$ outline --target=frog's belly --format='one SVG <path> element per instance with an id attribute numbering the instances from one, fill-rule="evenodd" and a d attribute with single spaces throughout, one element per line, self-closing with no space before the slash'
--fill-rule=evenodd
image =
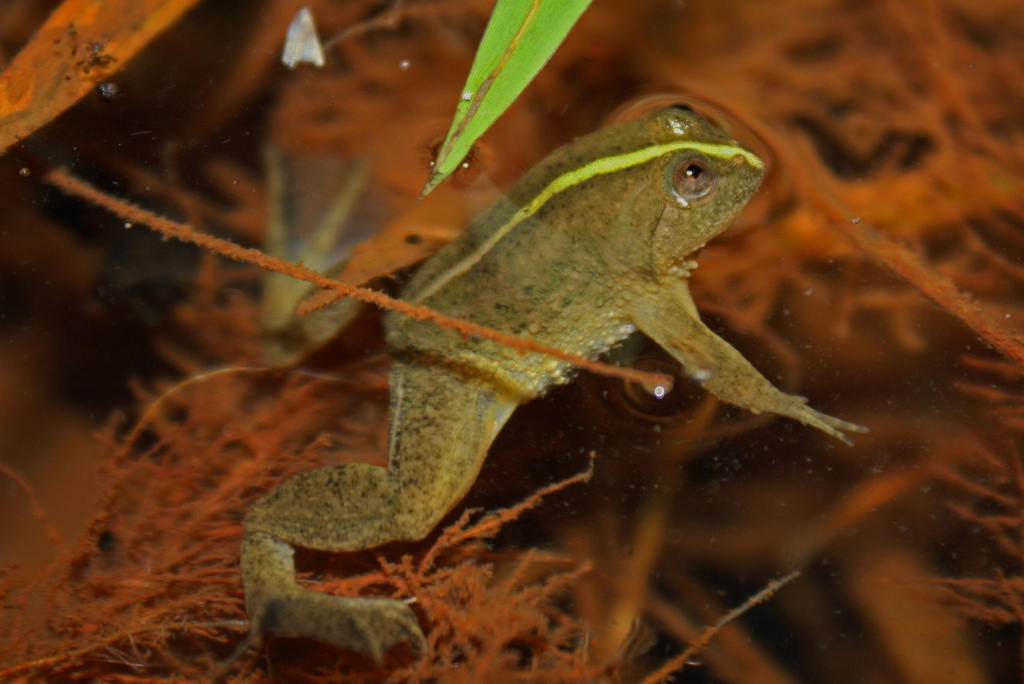
<path id="1" fill-rule="evenodd" d="M 521 352 L 514 348 L 476 337 L 464 338 L 459 334 L 431 323 L 417 322 L 391 313 L 387 327 L 388 350 L 395 356 L 421 363 L 435 364 L 463 374 L 469 382 L 482 382 L 497 386 L 524 401 L 542 394 L 553 385 L 566 382 L 574 376 L 575 368 L 569 363 L 545 354 Z M 443 311 L 446 315 L 470 321 L 522 338 L 590 359 L 598 357 L 635 330 L 634 326 L 606 308 L 586 316 L 572 315 L 559 319 L 543 317 L 524 326 L 458 311 Z"/>
<path id="2" fill-rule="evenodd" d="M 621 283 L 609 276 L 608 266 L 565 231 L 539 231 L 534 225 L 522 226 L 465 273 L 425 299 L 422 304 L 453 318 L 465 320 L 592 360 L 634 330 L 623 313 L 626 309 Z M 405 356 L 414 355 L 455 366 L 472 378 L 504 387 L 526 400 L 542 393 L 551 385 L 566 382 L 574 372 L 572 365 L 544 354 L 526 353 L 482 339 L 467 339 L 431 323 L 419 323 L 391 313 L 387 320 L 388 345 L 393 353 Z M 414 296 L 422 284 L 414 279 L 406 296 Z"/>

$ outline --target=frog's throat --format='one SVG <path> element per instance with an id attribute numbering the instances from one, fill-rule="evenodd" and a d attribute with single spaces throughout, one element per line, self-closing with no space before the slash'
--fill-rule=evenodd
<path id="1" fill-rule="evenodd" d="M 598 176 L 617 172 L 646 163 L 683 149 L 696 151 L 711 157 L 728 160 L 739 156 L 754 168 L 763 168 L 764 162 L 749 150 L 735 145 L 717 144 L 688 140 L 680 140 L 643 148 L 619 155 L 600 158 L 555 178 L 536 195 L 533 200 L 519 210 L 503 225 L 496 230 L 472 253 L 440 274 L 411 301 L 416 304 L 420 304 L 475 265 L 506 235 L 521 222 L 534 215 L 553 197 L 566 190 Z"/>

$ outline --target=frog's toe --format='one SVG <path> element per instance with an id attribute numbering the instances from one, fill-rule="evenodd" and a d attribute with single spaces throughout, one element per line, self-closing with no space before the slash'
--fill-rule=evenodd
<path id="1" fill-rule="evenodd" d="M 866 433 L 871 431 L 868 427 L 863 426 L 835 418 L 831 418 L 836 428 L 847 432 Z"/>
<path id="2" fill-rule="evenodd" d="M 852 446 L 854 442 L 844 433 L 849 432 L 856 432 L 861 433 L 868 432 L 868 428 L 836 418 L 819 412 L 802 405 L 804 410 L 799 418 L 804 423 L 823 431 L 848 445 Z"/>

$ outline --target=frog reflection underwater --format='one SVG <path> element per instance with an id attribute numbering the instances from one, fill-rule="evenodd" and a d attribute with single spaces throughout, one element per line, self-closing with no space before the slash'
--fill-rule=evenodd
<path id="1" fill-rule="evenodd" d="M 686 108 L 673 107 L 641 120 L 616 124 L 563 146 L 531 169 L 503 199 L 480 216 L 458 239 L 427 261 L 404 290 L 403 298 L 441 312 L 594 359 L 638 328 L 679 361 L 687 372 L 721 400 L 750 410 L 788 416 L 848 442 L 842 432 L 863 429 L 814 410 L 801 399 L 776 390 L 741 354 L 703 325 L 687 288 L 693 253 L 730 225 L 758 188 L 765 166 L 756 155 Z M 357 551 L 393 541 L 422 539 L 462 499 L 475 480 L 492 441 L 517 406 L 570 379 L 573 369 L 565 362 L 540 354 L 522 354 L 493 343 L 392 314 L 386 318 L 387 346 L 395 361 L 390 375 L 391 391 L 388 468 L 359 463 L 324 467 L 293 477 L 255 503 L 245 519 L 241 563 L 252 636 L 308 637 L 380 659 L 391 646 L 407 640 L 422 648 L 425 641 L 415 613 L 406 603 L 390 599 L 333 597 L 296 584 L 293 546 L 333 552 Z"/>

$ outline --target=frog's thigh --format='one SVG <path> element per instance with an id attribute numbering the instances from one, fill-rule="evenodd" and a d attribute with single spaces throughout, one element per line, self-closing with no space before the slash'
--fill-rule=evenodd
<path id="1" fill-rule="evenodd" d="M 683 365 L 686 371 L 719 399 L 755 412 L 768 412 L 790 417 L 849 443 L 848 439 L 840 430 L 863 431 L 861 427 L 821 413 L 807 406 L 803 398 L 789 395 L 777 389 L 730 344 L 716 335 L 703 324 L 684 284 L 680 284 L 638 304 L 633 311 L 635 324 Z"/>
<path id="2" fill-rule="evenodd" d="M 379 658 L 393 644 L 410 639 L 422 644 L 422 637 L 414 614 L 405 604 L 392 600 L 334 598 L 301 588 L 295 583 L 292 545 L 330 551 L 353 551 L 400 539 L 419 539 L 426 535 L 473 484 L 491 442 L 518 402 L 498 395 L 488 386 L 468 382 L 435 367 L 398 364 L 393 369 L 389 469 L 360 463 L 326 467 L 295 476 L 255 503 L 246 517 L 242 554 L 242 568 L 247 605 L 255 636 L 267 634 L 310 637 Z"/>
<path id="3" fill-rule="evenodd" d="M 389 467 L 396 474 L 400 495 L 396 501 L 393 525 L 397 538 L 411 540 L 422 539 L 466 493 L 476 479 L 490 444 L 520 402 L 479 381 L 472 382 L 437 367 L 398 363 L 391 372 L 391 421 Z"/>

